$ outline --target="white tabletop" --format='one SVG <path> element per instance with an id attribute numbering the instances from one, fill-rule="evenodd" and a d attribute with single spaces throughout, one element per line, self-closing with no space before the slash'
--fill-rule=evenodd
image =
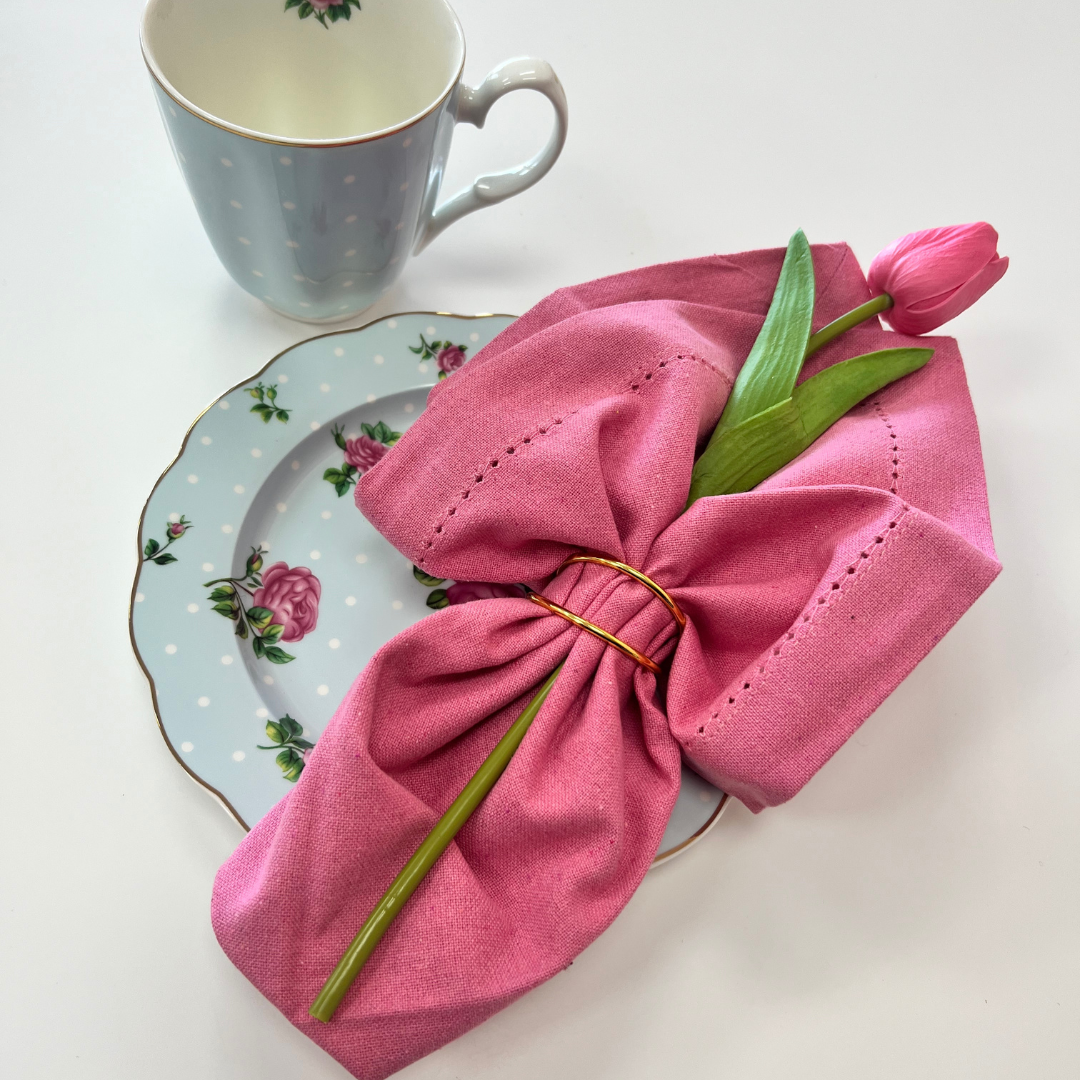
<path id="1" fill-rule="evenodd" d="M 563 159 L 533 192 L 467 219 L 432 244 L 368 318 L 408 309 L 522 312 L 555 287 L 653 262 L 783 243 L 798 225 L 815 241 L 849 240 L 864 264 L 895 236 L 919 227 L 989 219 L 1013 263 L 1002 283 L 949 328 L 961 341 L 982 433 L 1001 578 L 794 801 L 755 817 L 737 804 L 701 845 L 648 877 L 618 921 L 565 972 L 466 1036 L 404 1072 L 412 1080 L 732 1078 L 1075 1078 L 1080 1058 L 1080 834 L 1076 428 L 1077 376 L 1077 6 L 1051 0 L 989 4 L 945 0 L 718 3 L 705 0 L 458 0 L 474 81 L 504 57 L 530 53 L 550 59 L 568 90 L 572 127 Z M 312 330 L 271 313 L 230 282 L 207 243 L 167 145 L 136 44 L 140 0 L 94 3 L 8 3 L 0 40 L 0 323 L 4 616 L 0 621 L 3 709 L 0 1019 L 5 1076 L 37 1080 L 345 1077 L 345 1071 L 289 1025 L 230 964 L 212 936 L 207 909 L 214 873 L 241 839 L 240 828 L 177 767 L 157 731 L 148 688 L 128 645 L 127 610 L 140 505 L 204 404 Z M 520 94 L 495 108 L 486 131 L 459 131 L 448 186 L 526 156 L 546 137 L 548 105 Z"/>

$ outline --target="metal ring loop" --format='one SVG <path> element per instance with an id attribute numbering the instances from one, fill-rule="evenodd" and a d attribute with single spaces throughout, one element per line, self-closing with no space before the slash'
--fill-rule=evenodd
<path id="1" fill-rule="evenodd" d="M 528 599 L 598 638 L 618 650 L 641 666 L 657 675 L 661 673 L 661 668 L 655 661 L 609 632 L 586 619 L 551 601 L 541 594 L 530 590 Z M 646 587 L 665 605 L 676 623 L 677 631 L 680 636 L 686 624 L 686 617 L 671 596 L 660 586 L 645 574 L 622 562 L 599 555 L 577 554 L 567 559 L 557 570 L 555 576 L 570 565 L 577 563 L 592 563 L 610 568 L 622 573 Z"/>
<path id="2" fill-rule="evenodd" d="M 622 573 L 648 588 L 667 608 L 675 621 L 680 635 L 685 628 L 687 621 L 685 615 L 671 596 L 658 584 L 642 572 L 627 564 L 604 556 L 585 554 L 575 554 L 568 558 L 560 567 L 556 575 L 568 566 L 578 563 L 593 563 L 610 568 Z"/>

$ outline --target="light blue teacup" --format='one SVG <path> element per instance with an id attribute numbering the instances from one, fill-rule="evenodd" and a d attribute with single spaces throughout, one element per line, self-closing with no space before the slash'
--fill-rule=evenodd
<path id="1" fill-rule="evenodd" d="M 307 322 L 333 322 L 351 318 L 371 305 L 392 285 L 407 259 L 462 215 L 522 192 L 544 176 L 561 152 L 567 129 L 567 101 L 556 75 L 545 61 L 519 58 L 500 65 L 475 90 L 460 82 L 466 49 L 461 25 L 446 0 L 283 0 L 240 0 L 149 0 L 142 22 L 142 49 L 172 146 L 209 239 L 228 272 L 242 287 L 278 312 Z M 493 102 L 516 88 L 546 94 L 556 110 L 554 129 L 545 150 L 517 169 L 485 177 L 436 208 L 436 202 L 455 123 L 462 121 L 481 127 Z"/>

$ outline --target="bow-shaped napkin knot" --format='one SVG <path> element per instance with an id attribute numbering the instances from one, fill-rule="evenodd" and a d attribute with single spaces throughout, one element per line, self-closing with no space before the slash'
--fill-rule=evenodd
<path id="1" fill-rule="evenodd" d="M 359 508 L 415 565 L 440 578 L 527 584 L 670 666 L 666 683 L 599 640 L 521 597 L 492 599 L 444 608 L 398 635 L 373 658 L 324 732 L 295 790 L 255 827 L 217 877 L 212 917 L 221 945 L 265 995 L 358 1077 L 380 1079 L 455 1037 L 563 968 L 611 922 L 639 884 L 656 851 L 678 791 L 681 759 L 755 811 L 791 797 L 931 648 L 998 573 L 991 540 L 977 430 L 957 347 L 938 337 L 930 363 L 854 408 L 793 462 L 749 493 L 699 499 L 684 513 L 692 469 L 768 311 L 784 252 L 773 250 L 652 267 L 552 294 L 430 394 L 428 410 L 356 487 Z M 375 902 L 535 689 L 564 660 L 563 671 L 508 769 L 389 930 L 329 1025 L 310 1019 L 307 1008 Z M 870 299 L 866 283 L 848 247 L 815 246 L 816 328 Z M 678 642 L 668 610 L 639 584 L 601 566 L 571 566 L 549 581 L 568 556 L 589 549 L 642 570 L 671 594 L 688 619 Z M 913 341 L 873 322 L 826 346 L 807 363 L 806 377 L 840 359 Z"/>

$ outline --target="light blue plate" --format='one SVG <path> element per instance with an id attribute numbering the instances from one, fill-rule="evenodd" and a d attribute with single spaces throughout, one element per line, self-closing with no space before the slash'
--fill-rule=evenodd
<path id="1" fill-rule="evenodd" d="M 354 510 L 351 495 L 356 476 L 416 420 L 443 368 L 461 364 L 514 320 L 512 316 L 408 313 L 304 341 L 277 356 L 253 379 L 227 392 L 194 422 L 176 459 L 151 492 L 140 523 L 140 563 L 131 604 L 131 635 L 136 654 L 150 682 L 161 731 L 179 763 L 247 829 L 285 795 L 303 768 L 304 758 L 356 676 L 381 644 L 446 601 L 447 583 L 419 580 L 410 564 Z M 668 858 L 704 834 L 719 817 L 727 797 L 685 768 L 680 795 L 656 859 Z"/>

